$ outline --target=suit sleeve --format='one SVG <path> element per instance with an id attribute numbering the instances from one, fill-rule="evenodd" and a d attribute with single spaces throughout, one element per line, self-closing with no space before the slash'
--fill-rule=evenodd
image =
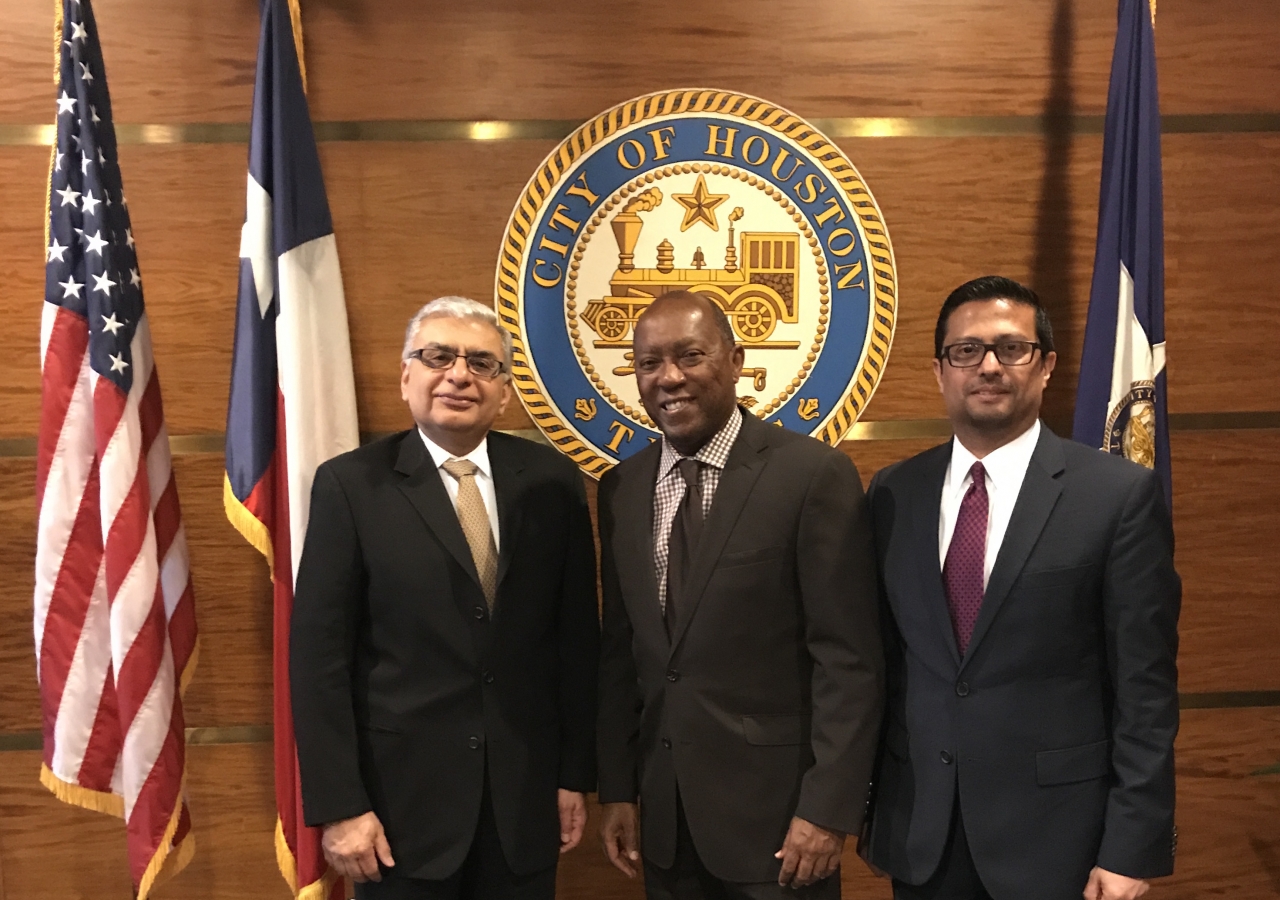
<path id="1" fill-rule="evenodd" d="M 795 815 L 825 828 L 856 835 L 863 823 L 884 705 L 884 657 L 879 624 L 877 586 L 869 508 L 856 468 L 844 454 L 831 454 L 812 479 L 804 501 L 797 540 L 797 563 L 808 650 L 813 661 L 811 740 L 815 763 L 805 774 Z"/>
<path id="2" fill-rule="evenodd" d="M 317 471 L 312 491 L 309 522 L 296 584 L 290 632 L 289 676 L 305 823 L 311 827 L 359 815 L 372 809 L 360 773 L 352 687 L 352 670 L 357 633 L 364 601 L 363 564 L 354 518 L 345 493 L 331 467 L 322 465 Z"/>
<path id="3" fill-rule="evenodd" d="M 638 742 L 642 701 L 638 685 L 638 676 L 633 655 L 633 631 L 623 600 L 620 581 L 612 549 L 614 526 L 612 495 L 617 480 L 608 475 L 600 483 L 597 510 L 600 528 L 602 593 L 602 624 L 600 670 L 600 702 L 598 722 L 599 798 L 600 803 L 621 802 L 637 803 L 639 791 L 638 770 Z"/>
<path id="4" fill-rule="evenodd" d="M 1179 722 L 1176 660 L 1182 583 L 1174 568 L 1172 523 L 1155 473 L 1144 473 L 1126 497 L 1104 574 L 1103 599 L 1108 666 L 1114 692 L 1112 720 L 1112 754 L 1113 784 L 1108 799 L 1097 864 L 1106 870 L 1138 878 L 1162 877 L 1173 872 L 1174 799 L 1174 742 Z"/>
<path id="5" fill-rule="evenodd" d="M 596 706 L 599 651 L 599 618 L 596 589 L 596 557 L 586 494 L 578 468 L 573 465 L 565 478 L 569 506 L 566 555 L 558 623 L 559 699 L 562 742 L 558 785 L 563 789 L 586 793 L 593 791 L 596 785 Z"/>

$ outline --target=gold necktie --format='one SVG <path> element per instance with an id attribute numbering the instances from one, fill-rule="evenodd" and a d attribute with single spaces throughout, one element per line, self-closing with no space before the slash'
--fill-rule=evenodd
<path id="1" fill-rule="evenodd" d="M 443 463 L 443 469 L 458 481 L 456 511 L 472 555 L 489 610 L 493 611 L 496 589 L 498 556 L 489 517 L 476 481 L 475 474 L 478 468 L 473 461 L 458 459 L 450 459 Z"/>

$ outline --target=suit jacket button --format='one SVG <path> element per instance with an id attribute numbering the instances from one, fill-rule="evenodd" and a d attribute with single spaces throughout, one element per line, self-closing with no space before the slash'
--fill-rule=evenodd
<path id="1" fill-rule="evenodd" d="M 944 750 L 945 751 L 941 751 L 940 756 L 941 762 L 945 765 L 950 765 L 953 761 L 953 756 L 949 752 Z"/>
<path id="2" fill-rule="evenodd" d="M 492 684 L 494 681 L 494 676 L 492 672 L 487 671 L 483 673 L 483 680 L 485 684 Z"/>
<path id="3" fill-rule="evenodd" d="M 962 698 L 968 696 L 971 691 L 967 682 L 962 681 L 956 684 L 955 689 L 956 695 Z"/>
<path id="4" fill-rule="evenodd" d="M 671 749 L 672 745 L 670 740 L 664 737 L 661 742 L 664 748 Z"/>
<path id="5" fill-rule="evenodd" d="M 468 748 L 475 750 L 480 748 L 481 742 L 479 737 L 474 735 L 469 737 L 468 742 Z"/>
<path id="6" fill-rule="evenodd" d="M 478 620 L 483 620 L 486 615 L 486 611 L 484 607 L 476 606 L 473 611 L 474 617 Z"/>
<path id="7" fill-rule="evenodd" d="M 667 671 L 666 676 L 668 681 L 675 682 L 679 680 L 680 675 L 677 670 L 672 669 Z"/>

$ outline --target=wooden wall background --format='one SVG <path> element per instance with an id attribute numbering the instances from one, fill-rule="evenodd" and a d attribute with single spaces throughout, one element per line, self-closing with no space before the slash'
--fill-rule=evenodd
<path id="1" fill-rule="evenodd" d="M 1053 304 L 1062 360 L 1046 405 L 1051 425 L 1069 423 L 1092 261 L 1102 137 L 1069 123 L 1040 128 L 1024 117 L 1103 114 L 1115 19 L 1115 0 L 818 0 L 656 0 L 647 4 L 475 2 L 376 3 L 371 0 L 303 0 L 311 103 L 314 121 L 539 119 L 576 122 L 631 96 L 671 86 L 718 86 L 762 95 L 808 117 L 1004 117 L 985 136 L 840 139 L 884 209 L 900 267 L 900 322 L 889 368 L 866 418 L 881 421 L 938 419 L 942 413 L 928 369 L 934 312 L 948 289 L 973 276 L 996 271 L 1030 282 Z M 1181 667 L 1186 703 L 1179 745 L 1179 870 L 1153 897 L 1280 896 L 1280 573 L 1275 554 L 1280 487 L 1280 296 L 1280 5 L 1271 0 L 1161 0 L 1157 30 L 1164 137 L 1169 375 L 1179 567 L 1185 579 Z M 29 625 L 35 525 L 31 439 L 37 432 L 43 197 L 48 150 L 25 141 L 19 126 L 52 123 L 51 3 L 0 0 L 0 270 L 8 347 L 0 406 L 0 728 L 0 899 L 129 897 L 122 828 L 116 820 L 59 804 L 37 783 L 39 714 Z M 349 299 L 362 429 L 388 432 L 409 422 L 394 386 L 403 322 L 426 299 L 449 292 L 490 299 L 500 234 L 520 188 L 554 141 L 357 141 L 320 145 Z M 206 740 L 188 753 L 198 850 L 192 866 L 158 894 L 164 898 L 284 898 L 288 893 L 274 869 L 270 744 L 255 737 L 270 720 L 269 593 L 265 566 L 222 517 L 220 453 L 192 452 L 175 458 L 191 549 L 203 649 L 186 716 Z M 224 427 L 247 150 L 237 142 L 126 143 L 120 151 L 172 436 L 217 435 Z M 98 14 L 117 124 L 244 123 L 249 115 L 257 38 L 257 0 L 98 0 Z M 561 865 L 561 897 L 639 898 L 641 891 L 605 867 L 593 836 Z M 864 476 L 933 442 L 910 439 L 846 442 Z M 850 856 L 845 874 L 852 896 L 887 897 L 889 891 Z M 530 427 L 518 410 L 501 427 Z"/>

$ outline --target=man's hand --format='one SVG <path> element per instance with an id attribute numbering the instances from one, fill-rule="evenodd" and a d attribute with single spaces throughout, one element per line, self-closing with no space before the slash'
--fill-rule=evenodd
<path id="1" fill-rule="evenodd" d="M 629 878 L 634 878 L 638 871 L 640 856 L 638 845 L 638 807 L 636 803 L 619 802 L 602 804 L 602 820 L 600 834 L 605 854 L 611 863 Z"/>
<path id="2" fill-rule="evenodd" d="M 782 863 L 778 884 L 784 887 L 803 887 L 830 876 L 839 866 L 845 838 L 844 834 L 828 830 L 794 816 L 782 847 L 775 855 Z"/>
<path id="3" fill-rule="evenodd" d="M 377 861 L 390 868 L 395 865 L 382 825 L 376 815 L 371 811 L 359 816 L 326 824 L 322 833 L 322 848 L 326 859 L 337 873 L 360 883 L 371 880 L 377 882 L 382 880 Z"/>
<path id="4" fill-rule="evenodd" d="M 1095 866 L 1091 872 L 1083 894 L 1085 900 L 1136 900 L 1149 890 L 1148 882 L 1113 873 Z"/>
<path id="5" fill-rule="evenodd" d="M 584 832 L 587 818 L 585 794 L 559 788 L 557 796 L 560 827 L 560 853 L 564 853 L 575 848 L 580 842 Z"/>

